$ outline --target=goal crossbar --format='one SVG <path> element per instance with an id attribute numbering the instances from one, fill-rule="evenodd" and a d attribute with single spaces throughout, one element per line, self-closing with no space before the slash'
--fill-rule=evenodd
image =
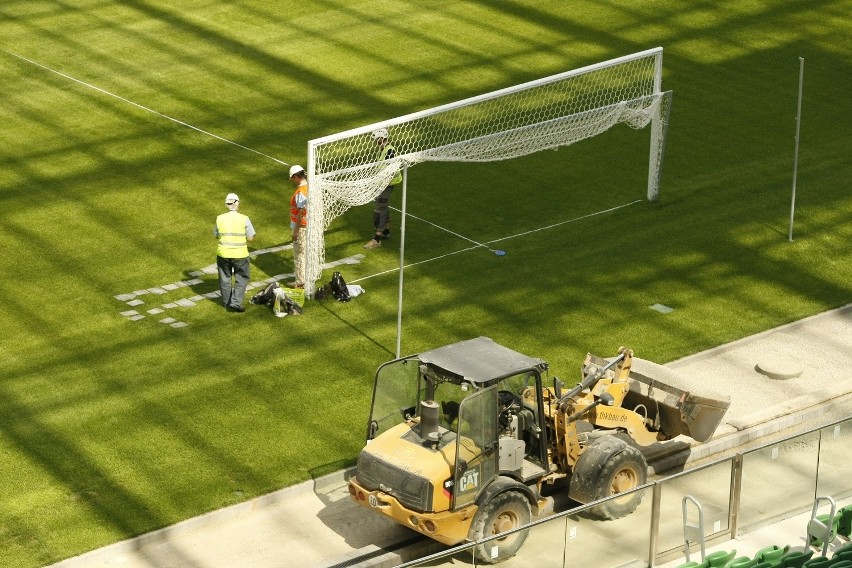
<path id="1" fill-rule="evenodd" d="M 651 56 L 661 58 L 663 51 L 662 46 L 650 49 L 582 67 L 537 79 L 514 86 L 478 95 L 457 101 L 368 125 L 359 127 L 311 140 L 308 145 L 319 146 L 342 139 L 370 133 L 378 128 L 398 125 L 441 113 L 457 108 L 476 104 L 510 94 L 528 90 L 551 83 L 601 70 L 634 60 Z M 658 93 L 662 85 L 655 73 L 654 82 L 654 88 Z"/>

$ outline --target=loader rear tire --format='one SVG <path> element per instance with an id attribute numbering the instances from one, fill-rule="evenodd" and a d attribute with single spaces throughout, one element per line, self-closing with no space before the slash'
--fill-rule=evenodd
<path id="1" fill-rule="evenodd" d="M 583 452 L 577 462 L 570 482 L 569 497 L 582 503 L 587 503 L 628 491 L 646 483 L 648 466 L 642 453 L 634 446 L 614 436 L 604 436 L 596 441 Z M 642 500 L 644 491 L 637 491 L 621 497 L 617 497 L 588 510 L 589 514 L 599 519 L 616 519 L 632 513 Z"/>
<path id="2" fill-rule="evenodd" d="M 529 523 L 531 518 L 531 507 L 527 497 L 517 491 L 507 491 L 497 495 L 480 507 L 473 520 L 470 532 L 470 540 L 478 541 L 491 536 L 517 528 Z M 478 545 L 474 549 L 474 554 L 477 560 L 484 563 L 492 564 L 501 562 L 515 555 L 524 543 L 529 533 L 528 529 Z"/>

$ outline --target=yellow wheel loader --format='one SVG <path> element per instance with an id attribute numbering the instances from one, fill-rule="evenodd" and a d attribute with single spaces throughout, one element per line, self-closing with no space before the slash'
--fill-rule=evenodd
<path id="1" fill-rule="evenodd" d="M 583 504 L 626 492 L 646 483 L 648 466 L 640 448 L 683 434 L 703 443 L 711 437 L 731 402 L 726 396 L 698 394 L 700 385 L 692 385 L 666 368 L 634 357 L 630 349 L 621 348 L 617 356 L 605 359 L 588 354 L 583 364 L 581 382 L 569 390 L 557 377 L 546 385 L 547 362 L 511 350 L 484 336 L 385 363 L 376 372 L 366 445 L 359 455 L 355 475 L 347 482 L 352 500 L 446 545 L 478 541 L 528 524 L 547 504 L 541 488 L 566 478 L 570 498 Z M 527 537 L 525 530 L 478 545 L 473 551 L 480 562 L 496 563 L 515 555 Z M 643 498 L 641 490 L 608 500 L 596 505 L 590 512 L 605 520 L 630 514 Z"/>

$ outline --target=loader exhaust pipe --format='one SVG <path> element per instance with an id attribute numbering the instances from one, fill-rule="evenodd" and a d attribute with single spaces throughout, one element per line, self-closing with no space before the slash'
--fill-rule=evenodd
<path id="1" fill-rule="evenodd" d="M 425 365 L 420 365 L 420 372 L 427 384 L 426 399 L 421 401 L 420 406 L 420 435 L 421 439 L 433 442 L 437 442 L 439 431 L 439 404 L 434 401 L 435 385 L 435 380 Z"/>
<path id="2" fill-rule="evenodd" d="M 426 400 L 421 402 L 420 433 L 420 437 L 424 440 L 433 442 L 437 441 L 437 437 L 439 432 L 439 404 L 433 400 Z"/>

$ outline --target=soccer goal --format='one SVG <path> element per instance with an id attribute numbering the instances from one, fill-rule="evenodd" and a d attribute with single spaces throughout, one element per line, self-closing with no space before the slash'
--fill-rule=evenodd
<path id="1" fill-rule="evenodd" d="M 312 295 L 325 263 L 324 232 L 333 220 L 352 207 L 372 202 L 399 172 L 419 163 L 431 161 L 462 162 L 484 162 L 510 159 L 564 146 L 598 135 L 621 122 L 639 130 L 649 125 L 651 134 L 647 198 L 654 201 L 658 195 L 671 95 L 661 90 L 662 48 L 658 47 L 419 112 L 312 140 L 308 144 L 307 171 L 310 190 L 307 209 L 306 270 L 305 294 Z M 378 150 L 370 133 L 379 128 L 386 128 L 396 153 L 393 159 L 378 162 Z M 407 179 L 403 176 L 403 200 Z"/>

